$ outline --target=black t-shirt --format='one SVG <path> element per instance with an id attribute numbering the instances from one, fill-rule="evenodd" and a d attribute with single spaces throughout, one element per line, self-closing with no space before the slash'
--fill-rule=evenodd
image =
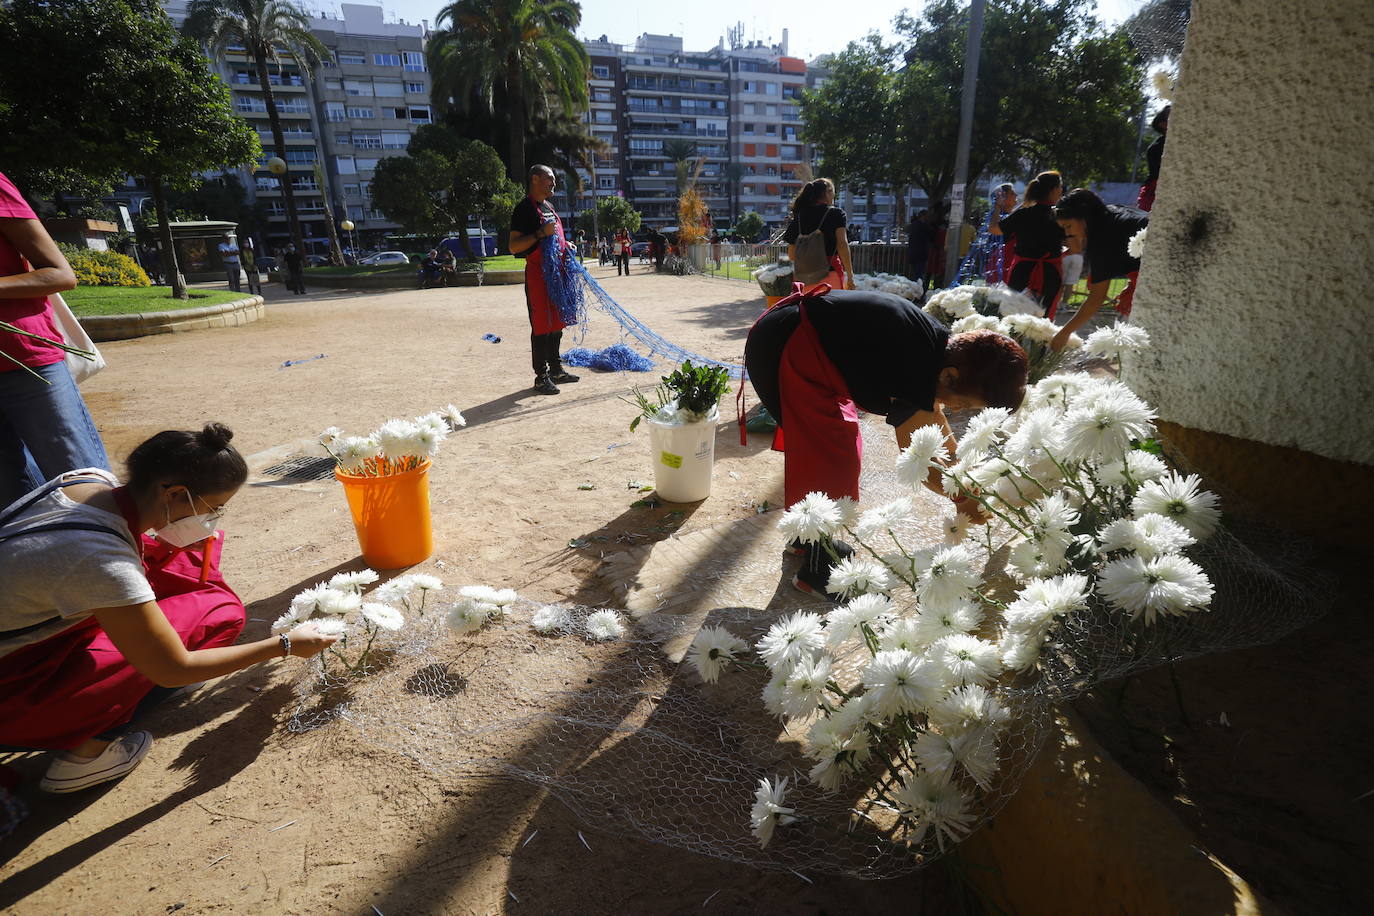
<path id="1" fill-rule="evenodd" d="M 1054 215 L 1053 210 L 1048 204 L 1042 203 L 1021 207 L 1002 217 L 998 224 L 1004 236 L 1013 237 L 1015 255 L 1027 258 L 1043 258 L 1061 253 L 1065 235 Z"/>
<path id="2" fill-rule="evenodd" d="M 934 236 L 934 228 L 930 223 L 917 219 L 912 222 L 909 231 L 909 250 L 910 260 L 914 262 L 923 262 L 926 258 Z"/>
<path id="3" fill-rule="evenodd" d="M 537 207 L 532 199 L 526 196 L 513 208 L 510 229 L 527 236 L 536 234 L 544 224 L 551 223 L 558 219 L 556 213 L 546 200 Z M 535 245 L 521 253 L 514 253 L 517 258 L 527 258 L 535 249 Z"/>
<path id="4" fill-rule="evenodd" d="M 1162 162 L 1162 157 L 1166 142 L 1167 134 L 1161 134 L 1147 149 L 1146 155 L 1148 168 L 1148 180 L 1157 180 L 1159 175 Z"/>
<path id="5" fill-rule="evenodd" d="M 1140 261 L 1127 253 L 1127 245 L 1132 236 L 1148 224 L 1149 214 L 1135 208 L 1116 205 L 1107 205 L 1107 216 L 1088 224 L 1084 256 L 1084 271 L 1091 283 L 1126 277 L 1130 274 L 1139 270 Z"/>
<path id="6" fill-rule="evenodd" d="M 792 218 L 783 236 L 784 244 L 794 244 L 800 236 L 816 231 L 819 226 L 825 241 L 827 257 L 834 257 L 837 251 L 836 230 L 847 226 L 847 217 L 842 209 L 818 205 L 804 208 Z"/>
<path id="7" fill-rule="evenodd" d="M 886 416 L 888 424 L 898 427 L 917 412 L 933 410 L 939 372 L 944 366 L 948 330 L 918 306 L 896 295 L 867 291 L 835 291 L 806 300 L 807 314 L 821 341 L 822 347 L 845 381 L 852 399 L 864 411 Z M 755 325 L 746 344 L 746 364 L 755 389 L 770 409 L 780 407 L 777 378 L 783 349 L 800 322 L 800 306 L 793 304 L 769 311 Z"/>

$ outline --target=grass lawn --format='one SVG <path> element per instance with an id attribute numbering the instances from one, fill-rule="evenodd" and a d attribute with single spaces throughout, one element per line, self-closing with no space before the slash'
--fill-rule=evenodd
<path id="1" fill-rule="evenodd" d="M 245 299 L 250 293 L 214 290 L 191 290 L 187 301 L 172 298 L 169 287 L 157 286 L 144 288 L 126 287 L 80 286 L 63 294 L 63 298 L 76 316 L 93 316 L 165 311 L 200 307 Z"/>
<path id="2" fill-rule="evenodd" d="M 307 276 L 368 276 L 384 275 L 396 273 L 413 275 L 418 268 L 416 264 L 408 265 L 368 266 L 357 265 L 349 266 L 331 266 L 307 268 L 305 272 Z M 524 270 L 524 261 L 509 255 L 499 255 L 482 259 L 486 270 Z"/>

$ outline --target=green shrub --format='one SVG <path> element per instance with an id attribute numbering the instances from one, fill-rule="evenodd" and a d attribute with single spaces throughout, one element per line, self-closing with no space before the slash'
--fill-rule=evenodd
<path id="1" fill-rule="evenodd" d="M 152 285 L 146 273 L 132 258 L 114 251 L 100 251 L 65 243 L 59 243 L 59 247 L 72 267 L 80 285 L 95 286 L 148 287 Z"/>

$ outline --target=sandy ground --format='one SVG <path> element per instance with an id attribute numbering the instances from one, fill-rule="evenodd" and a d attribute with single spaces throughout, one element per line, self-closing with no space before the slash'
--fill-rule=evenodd
<path id="1" fill-rule="evenodd" d="M 145 719 L 158 741 L 142 768 L 114 787 L 60 800 L 41 796 L 32 787 L 46 762 L 38 755 L 9 761 L 32 780 L 21 789 L 34 813 L 1 847 L 0 910 L 33 913 L 403 913 L 772 913 L 951 912 L 962 892 L 938 869 L 928 877 L 868 882 L 760 871 L 621 836 L 586 831 L 561 804 L 526 782 L 445 779 L 360 740 L 342 724 L 294 737 L 283 728 L 293 703 L 290 684 L 302 661 L 265 664 L 207 684 Z M 619 399 L 631 383 L 652 384 L 657 375 L 584 373 L 557 398 L 533 395 L 522 288 L 512 287 L 363 294 L 330 291 L 292 298 L 273 285 L 267 319 L 241 328 L 168 335 L 102 345 L 109 367 L 82 389 L 117 465 L 140 440 L 162 428 L 195 428 L 208 418 L 226 422 L 255 471 L 300 449 L 329 424 L 361 435 L 392 416 L 410 417 L 453 402 L 470 424 L 447 443 L 431 474 L 437 553 L 420 567 L 454 584 L 476 582 L 515 587 L 530 598 L 608 603 L 592 576 L 604 554 L 750 515 L 781 500 L 781 460 L 758 435 L 740 447 L 732 412 L 718 430 L 714 494 L 697 506 L 632 506 L 651 477 L 646 431 L 628 432 L 634 409 Z M 296 591 L 339 570 L 361 566 L 343 495 L 333 481 L 293 482 L 255 476 L 230 507 L 223 569 L 248 606 L 248 637 L 259 638 Z M 753 286 L 721 279 L 657 277 L 638 266 L 627 279 L 597 268 L 611 294 L 658 332 L 693 351 L 738 363 L 748 327 L 763 305 Z M 587 345 L 601 347 L 618 339 L 610 319 L 594 312 Z"/>

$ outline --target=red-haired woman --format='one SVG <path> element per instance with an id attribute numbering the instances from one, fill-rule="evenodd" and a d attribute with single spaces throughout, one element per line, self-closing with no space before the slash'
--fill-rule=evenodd
<path id="1" fill-rule="evenodd" d="M 1018 406 L 1023 398 L 1027 374 L 1026 354 L 1009 338 L 985 330 L 954 335 L 915 304 L 895 295 L 866 291 L 833 291 L 820 295 L 787 297 L 759 318 L 751 330 L 744 350 L 747 373 L 761 401 L 785 433 L 785 502 L 789 507 L 812 491 L 858 500 L 862 444 L 858 410 L 885 416 L 901 448 L 908 446 L 915 430 L 930 423 L 944 427 L 952 454 L 955 443 L 943 410 Z M 831 559 L 821 547 L 792 548 L 807 559 L 792 583 L 802 591 L 824 595 Z M 938 476 L 927 484 L 940 493 Z"/>

